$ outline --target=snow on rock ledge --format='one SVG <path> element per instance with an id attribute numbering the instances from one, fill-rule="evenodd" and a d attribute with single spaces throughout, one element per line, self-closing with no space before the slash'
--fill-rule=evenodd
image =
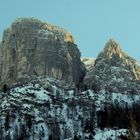
<path id="1" fill-rule="evenodd" d="M 20 138 L 25 137 L 29 139 L 29 140 L 42 138 L 40 139 L 45 140 L 50 138 L 64 140 L 72 140 L 77 137 L 83 140 L 88 139 L 93 139 L 97 140 L 111 138 L 114 140 L 121 135 L 128 135 L 130 130 L 126 128 L 122 129 L 113 130 L 113 128 L 104 128 L 104 130 L 100 130 L 100 121 L 103 121 L 100 113 L 105 111 L 105 107 L 110 111 L 107 107 L 114 106 L 117 110 L 117 107 L 125 109 L 126 103 L 128 104 L 127 109 L 132 108 L 134 103 L 139 103 L 140 99 L 139 95 L 131 95 L 119 93 L 108 94 L 104 89 L 98 93 L 94 93 L 91 89 L 86 91 L 77 93 L 75 89 L 65 89 L 58 86 L 53 83 L 51 79 L 47 79 L 49 86 L 45 88 L 42 86 L 42 82 L 46 79 L 40 79 L 40 81 L 33 81 L 20 86 L 11 88 L 11 90 L 6 93 L 0 93 L 0 105 L 1 109 L 0 118 L 1 122 L 0 129 L 2 136 L 0 135 L 3 138 L 7 137 L 11 137 L 11 140 L 14 140 L 15 137 Z"/>

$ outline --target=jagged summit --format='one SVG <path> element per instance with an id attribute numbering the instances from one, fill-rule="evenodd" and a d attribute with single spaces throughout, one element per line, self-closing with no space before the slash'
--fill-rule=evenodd
<path id="1" fill-rule="evenodd" d="M 106 44 L 104 49 L 102 50 L 101 54 L 105 56 L 105 55 L 110 57 L 111 59 L 113 55 L 117 55 L 121 57 L 121 54 L 123 54 L 123 52 L 120 46 L 114 39 L 110 39 Z"/>
<path id="2" fill-rule="evenodd" d="M 110 39 L 106 44 L 104 48 L 99 54 L 97 57 L 95 64 L 96 62 L 96 64 L 100 61 L 102 60 L 102 64 L 104 60 L 104 63 L 107 63 L 112 66 L 118 66 L 125 67 L 129 65 L 136 65 L 136 60 L 133 58 L 127 55 L 121 48 L 119 44 L 120 43 L 117 43 L 114 39 Z"/>
<path id="3" fill-rule="evenodd" d="M 137 89 L 136 86 L 137 84 L 138 88 L 140 86 L 133 81 L 135 81 L 140 80 L 140 68 L 137 64 L 137 61 L 131 57 L 126 54 L 121 48 L 119 44 L 115 40 L 111 39 L 106 43 L 106 44 L 104 48 L 99 54 L 95 62 L 93 69 L 88 72 L 85 79 L 85 83 L 92 86 L 96 83 L 96 87 L 99 86 L 102 88 L 110 88 L 114 91 L 117 92 L 121 92 L 130 91 L 134 88 Z M 130 87 L 126 89 L 126 87 Z"/>
<path id="4" fill-rule="evenodd" d="M 99 57 L 103 58 L 107 58 L 111 59 L 115 56 L 121 58 L 129 58 L 133 59 L 127 55 L 122 49 L 117 41 L 114 40 L 116 39 L 109 39 L 109 40 L 105 45 L 104 49 L 101 51 L 97 57 L 97 58 L 101 58 Z M 133 60 L 135 61 L 134 58 Z"/>

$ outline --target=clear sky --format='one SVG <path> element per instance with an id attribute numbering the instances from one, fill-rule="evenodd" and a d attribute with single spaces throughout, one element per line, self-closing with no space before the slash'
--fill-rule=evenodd
<path id="1" fill-rule="evenodd" d="M 106 42 L 109 38 L 113 38 L 117 40 L 120 44 L 123 49 L 130 55 L 140 61 L 140 0 L 0 0 L 0 38 L 2 38 L 2 34 L 4 29 L 10 26 L 10 25 L 16 18 L 21 17 L 34 17 L 52 24 L 60 26 L 66 29 L 72 33 L 75 38 L 78 47 L 81 51 L 82 57 L 96 57 L 97 55 L 104 46 Z"/>

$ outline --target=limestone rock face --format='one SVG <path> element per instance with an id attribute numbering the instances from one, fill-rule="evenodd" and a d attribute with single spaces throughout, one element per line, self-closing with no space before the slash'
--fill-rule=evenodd
<path id="1" fill-rule="evenodd" d="M 77 84 L 80 80 L 85 74 L 85 69 L 83 64 L 80 59 L 80 53 L 77 47 L 71 34 L 59 27 L 48 24 L 32 18 L 21 18 L 16 20 L 12 23 L 11 28 L 6 29 L 4 32 L 2 42 L 0 49 L 0 79 L 1 83 L 8 82 L 8 83 L 30 79 L 37 76 L 48 76 L 52 77 L 56 79 L 62 80 L 67 83 L 73 83 Z"/>
<path id="2" fill-rule="evenodd" d="M 125 53 L 123 51 L 118 43 L 112 39 L 110 39 L 105 46 L 105 48 L 100 52 L 95 61 L 95 63 L 93 67 L 87 74 L 85 78 L 85 83 L 91 87 L 91 88 L 102 89 L 106 89 L 115 92 L 121 92 L 121 93 L 129 91 L 127 92 L 130 92 L 136 90 L 140 90 L 139 82 L 140 78 L 140 68 L 137 64 L 137 61 L 129 56 Z"/>

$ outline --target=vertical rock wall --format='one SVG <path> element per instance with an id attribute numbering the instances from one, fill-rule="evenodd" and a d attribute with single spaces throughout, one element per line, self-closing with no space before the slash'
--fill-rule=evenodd
<path id="1" fill-rule="evenodd" d="M 56 79 L 62 80 L 67 83 L 73 83 L 77 84 L 82 78 L 85 74 L 85 69 L 80 59 L 80 53 L 77 47 L 71 34 L 59 27 L 54 26 L 40 21 L 36 19 L 30 18 L 22 18 L 18 19 L 12 23 L 11 27 L 5 30 L 3 35 L 2 44 L 0 48 L 0 79 L 1 83 L 7 82 L 10 83 L 16 81 L 24 81 L 33 77 L 40 76 L 47 76 L 52 77 Z"/>

